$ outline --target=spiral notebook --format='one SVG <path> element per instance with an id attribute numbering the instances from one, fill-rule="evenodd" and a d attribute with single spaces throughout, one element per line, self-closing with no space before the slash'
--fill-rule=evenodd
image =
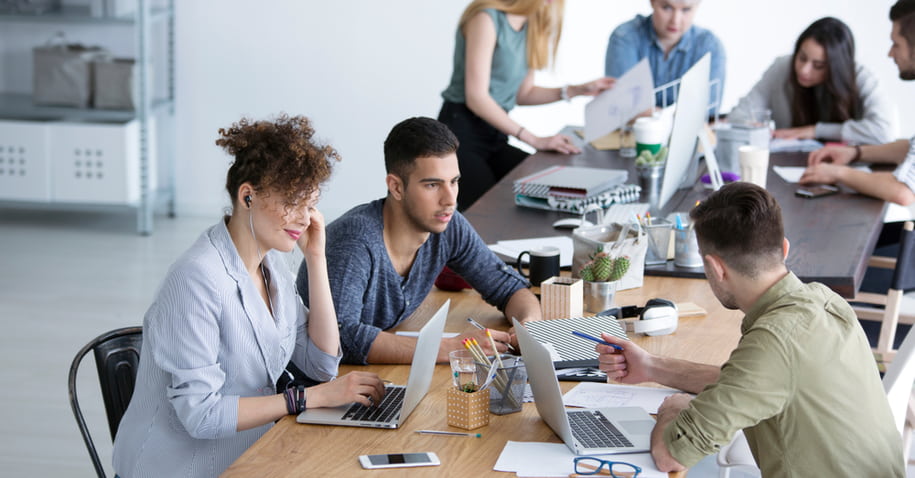
<path id="1" fill-rule="evenodd" d="M 524 325 L 537 341 L 553 351 L 553 362 L 556 369 L 579 367 L 596 367 L 598 363 L 598 356 L 593 343 L 573 335 L 572 331 L 582 332 L 599 338 L 602 331 L 625 340 L 629 340 L 622 325 L 615 317 L 608 315 L 599 315 L 592 317 L 582 317 L 547 320 L 529 322 Z"/>

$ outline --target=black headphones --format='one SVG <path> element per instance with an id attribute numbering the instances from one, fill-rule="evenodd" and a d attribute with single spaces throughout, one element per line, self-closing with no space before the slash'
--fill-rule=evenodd
<path id="1" fill-rule="evenodd" d="M 675 303 L 669 300 L 660 298 L 655 298 L 648 301 L 644 307 L 632 306 L 617 307 L 603 312 L 598 315 L 612 315 L 618 318 L 636 317 L 640 319 L 627 325 L 627 332 L 643 333 L 649 335 L 663 335 L 672 333 L 676 330 L 678 323 L 678 311 Z"/>
<path id="2" fill-rule="evenodd" d="M 246 195 L 244 198 L 244 200 L 248 208 L 252 207 L 251 206 L 252 198 L 250 195 Z"/>

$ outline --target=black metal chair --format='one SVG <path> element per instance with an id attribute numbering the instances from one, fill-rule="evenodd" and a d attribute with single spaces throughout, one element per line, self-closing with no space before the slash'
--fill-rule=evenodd
<path id="1" fill-rule="evenodd" d="M 78 402 L 76 380 L 79 367 L 84 356 L 90 352 L 94 352 L 98 374 L 112 440 L 115 436 L 121 419 L 133 394 L 142 340 L 142 327 L 127 327 L 110 331 L 95 338 L 82 348 L 76 355 L 71 364 L 68 384 L 71 407 L 98 476 L 102 478 L 106 476 Z"/>

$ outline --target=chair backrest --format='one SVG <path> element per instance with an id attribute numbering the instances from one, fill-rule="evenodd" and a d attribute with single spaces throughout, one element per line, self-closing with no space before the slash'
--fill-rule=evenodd
<path id="1" fill-rule="evenodd" d="M 915 334 L 910 330 L 897 352 L 892 362 L 888 366 L 883 381 L 886 394 L 897 428 L 901 434 L 903 433 L 908 405 L 915 381 Z"/>
<path id="2" fill-rule="evenodd" d="M 907 221 L 904 225 L 900 238 L 896 265 L 892 279 L 891 288 L 898 290 L 909 290 L 915 288 L 915 232 L 913 232 L 913 222 Z"/>
<path id="3" fill-rule="evenodd" d="M 78 402 L 76 382 L 78 369 L 84 356 L 90 352 L 94 352 L 99 380 L 108 420 L 110 433 L 113 441 L 119 424 L 133 394 L 142 340 L 142 327 L 127 327 L 110 331 L 95 338 L 82 348 L 75 356 L 70 367 L 68 384 L 71 406 L 94 466 L 99 477 L 105 478 L 105 474 Z"/>

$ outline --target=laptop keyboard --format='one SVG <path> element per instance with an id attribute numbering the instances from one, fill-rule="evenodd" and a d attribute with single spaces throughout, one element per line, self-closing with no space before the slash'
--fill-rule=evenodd
<path id="1" fill-rule="evenodd" d="M 380 404 L 374 407 L 368 407 L 359 403 L 353 403 L 344 415 L 343 420 L 361 421 L 388 422 L 395 420 L 399 415 L 401 409 L 406 387 L 398 386 L 387 386 L 385 389 L 385 395 Z"/>
<path id="2" fill-rule="evenodd" d="M 588 448 L 608 448 L 633 447 L 632 443 L 602 414 L 596 411 L 567 411 L 573 435 L 578 441 Z"/>

